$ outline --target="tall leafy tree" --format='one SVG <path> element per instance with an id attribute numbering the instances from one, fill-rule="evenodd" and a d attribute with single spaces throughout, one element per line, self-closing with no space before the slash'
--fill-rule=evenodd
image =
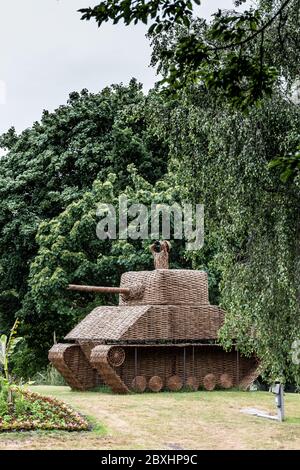
<path id="1" fill-rule="evenodd" d="M 153 108 L 153 118 L 170 145 L 171 167 L 181 185 L 183 196 L 187 196 L 195 202 L 202 201 L 205 207 L 205 245 L 202 251 L 192 253 L 193 268 L 207 269 L 215 283 L 216 294 L 227 313 L 224 327 L 221 332 L 221 341 L 228 348 L 235 342 L 243 353 L 255 352 L 261 360 L 265 376 L 271 379 L 282 376 L 284 380 L 300 380 L 299 365 L 293 363 L 293 342 L 299 338 L 300 324 L 300 294 L 299 290 L 300 260 L 300 184 L 299 175 L 292 181 L 280 182 L 278 170 L 269 171 L 268 163 L 281 154 L 287 154 L 298 145 L 300 118 L 300 107 L 281 93 L 275 93 L 272 98 L 264 100 L 259 108 L 254 107 L 246 115 L 238 111 L 234 112 L 225 104 L 216 103 L 215 97 L 194 91 L 179 102 L 162 103 L 156 114 Z"/>

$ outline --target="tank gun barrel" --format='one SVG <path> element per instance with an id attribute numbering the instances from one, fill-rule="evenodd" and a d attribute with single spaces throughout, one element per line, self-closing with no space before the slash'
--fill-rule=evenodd
<path id="1" fill-rule="evenodd" d="M 132 289 L 129 288 L 111 287 L 94 286 L 78 285 L 70 284 L 67 289 L 69 290 L 76 291 L 88 292 L 101 293 L 116 293 L 123 294 L 129 296 L 131 293 Z"/>

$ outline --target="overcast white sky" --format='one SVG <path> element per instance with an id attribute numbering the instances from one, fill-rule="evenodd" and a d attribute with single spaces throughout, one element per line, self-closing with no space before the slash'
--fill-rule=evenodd
<path id="1" fill-rule="evenodd" d="M 128 83 L 131 77 L 135 77 L 144 84 L 144 90 L 150 89 L 155 81 L 155 71 L 148 66 L 150 61 L 150 49 L 148 41 L 145 37 L 146 28 L 142 26 L 129 27 L 107 24 L 99 29 L 94 21 L 80 21 L 79 8 L 97 5 L 97 0 L 0 0 L 0 134 L 4 132 L 11 126 L 15 126 L 18 132 L 32 125 L 33 122 L 40 119 L 43 109 L 53 110 L 61 104 L 65 103 L 70 92 L 84 88 L 95 92 L 112 83 Z M 232 8 L 233 0 L 203 0 L 200 11 L 202 16 L 208 17 L 219 8 Z"/>

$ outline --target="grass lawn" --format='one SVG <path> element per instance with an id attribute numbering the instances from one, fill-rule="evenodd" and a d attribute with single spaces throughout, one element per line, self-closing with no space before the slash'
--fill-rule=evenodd
<path id="1" fill-rule="evenodd" d="M 20 433 L 0 433 L 0 449 L 137 449 L 288 449 L 300 449 L 300 394 L 285 394 L 287 419 L 284 424 L 240 413 L 241 408 L 254 407 L 275 414 L 274 396 L 267 392 L 249 392 L 227 391 L 176 393 L 157 393 L 135 394 L 124 396 L 116 395 L 106 392 L 73 392 L 68 387 L 56 386 L 34 386 L 30 388 L 36 392 L 61 399 L 73 406 L 76 410 L 89 417 L 94 426 L 93 431 L 72 433 L 55 431 L 26 432 Z"/>

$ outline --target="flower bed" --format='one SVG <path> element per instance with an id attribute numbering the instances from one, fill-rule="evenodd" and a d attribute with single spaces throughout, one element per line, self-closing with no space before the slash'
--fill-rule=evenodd
<path id="1" fill-rule="evenodd" d="M 89 424 L 84 417 L 83 417 L 66 404 L 53 398 L 47 397 L 19 388 L 13 390 L 14 399 L 13 404 L 8 404 L 0 392 L 0 431 L 14 431 L 37 430 L 53 430 L 76 431 L 84 431 L 89 430 Z"/>

